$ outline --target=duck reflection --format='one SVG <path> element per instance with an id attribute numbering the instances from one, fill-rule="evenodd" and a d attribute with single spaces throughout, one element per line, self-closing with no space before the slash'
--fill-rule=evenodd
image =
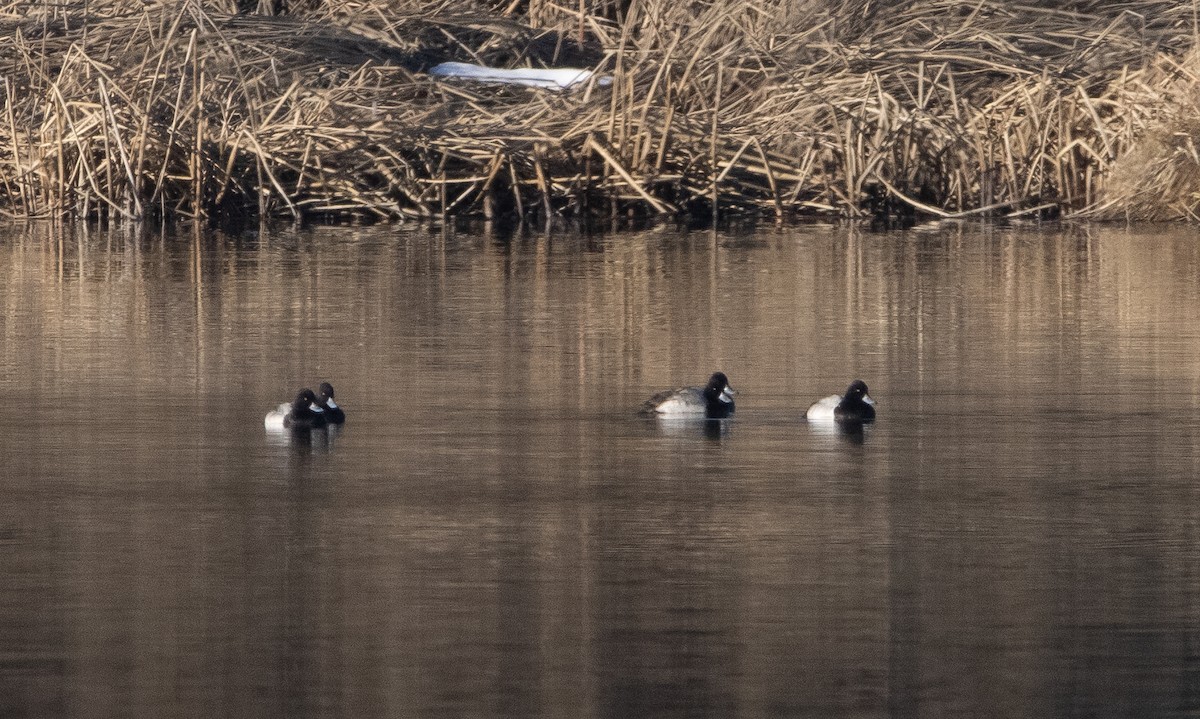
<path id="1" fill-rule="evenodd" d="M 332 451 L 335 443 L 342 430 L 341 425 L 330 425 L 325 427 L 313 429 L 293 429 L 270 431 L 266 432 L 267 443 L 271 446 L 290 449 L 294 455 L 303 456 L 326 454 Z"/>
<path id="2" fill-rule="evenodd" d="M 665 436 L 684 438 L 702 438 L 712 441 L 722 441 L 730 435 L 732 430 L 732 422 L 727 419 L 674 418 L 660 416 L 653 419 L 659 433 Z"/>
<path id="3" fill-rule="evenodd" d="M 852 445 L 863 445 L 870 433 L 873 424 L 869 422 L 842 421 L 829 423 L 817 422 L 810 422 L 809 426 L 812 433 L 817 436 L 832 437 Z"/>

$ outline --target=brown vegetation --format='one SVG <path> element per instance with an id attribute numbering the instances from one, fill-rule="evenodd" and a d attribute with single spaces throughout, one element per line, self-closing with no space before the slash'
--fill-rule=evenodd
<path id="1" fill-rule="evenodd" d="M 257 0 L 128 2 L 89 0 L 63 5 L 31 1 L 0 4 L 0 213 L 19 217 L 272 216 L 430 217 L 450 214 L 607 216 L 667 213 L 761 212 L 783 218 L 802 213 L 876 217 L 1073 214 L 1156 218 L 1197 215 L 1200 181 L 1196 120 L 1196 3 L 1148 1 L 1016 5 L 995 0 L 826 3 L 822 0 L 583 0 L 574 6 L 544 0 L 415 2 L 408 0 Z M 432 80 L 422 71 L 446 59 L 510 66 L 593 66 L 614 80 L 562 92 Z"/>

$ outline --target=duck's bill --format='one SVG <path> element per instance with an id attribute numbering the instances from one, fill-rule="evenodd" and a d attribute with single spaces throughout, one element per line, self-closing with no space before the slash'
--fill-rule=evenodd
<path id="1" fill-rule="evenodd" d="M 313 402 L 310 406 L 310 410 L 317 414 L 321 414 L 325 411 L 321 406 Z"/>
<path id="2" fill-rule="evenodd" d="M 863 395 L 863 401 L 872 407 L 876 406 L 876 401 L 872 399 L 869 395 Z"/>
<path id="3" fill-rule="evenodd" d="M 336 409 L 339 407 L 331 397 L 326 402 L 326 406 L 330 409 Z"/>
<path id="4" fill-rule="evenodd" d="M 720 396 L 721 401 L 728 403 L 731 402 L 733 397 L 736 393 L 731 387 L 727 385 L 723 390 Z"/>

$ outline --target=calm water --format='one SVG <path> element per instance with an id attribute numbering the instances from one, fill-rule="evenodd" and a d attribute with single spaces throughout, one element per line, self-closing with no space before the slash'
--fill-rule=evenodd
<path id="1" fill-rule="evenodd" d="M 376 228 L 242 236 L 34 230 L 0 230 L 0 497 L 0 717 L 1051 717 L 1200 715 L 1200 236 L 1192 229 L 951 230 L 870 236 L 830 227 L 714 235 L 661 231 L 603 238 L 536 235 L 508 238 Z M 662 426 L 632 413 L 656 389 L 701 381 L 719 367 L 739 391 L 735 420 Z M 262 414 L 320 379 L 331 379 L 350 418 L 342 431 L 289 442 L 264 433 Z M 869 382 L 881 419 L 860 435 L 824 430 L 801 420 L 805 406 L 860 376 Z"/>

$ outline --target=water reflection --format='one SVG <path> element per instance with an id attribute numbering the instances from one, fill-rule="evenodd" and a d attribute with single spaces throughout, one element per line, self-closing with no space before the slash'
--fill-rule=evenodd
<path id="1" fill-rule="evenodd" d="M 654 417 L 645 419 L 645 422 L 653 424 L 661 435 L 680 438 L 693 437 L 702 437 L 707 439 L 719 441 L 725 439 L 732 433 L 733 419 L 680 418 L 676 417 Z"/>
<path id="2" fill-rule="evenodd" d="M 269 429 L 265 431 L 266 442 L 268 446 L 279 448 L 289 448 L 295 450 L 297 455 L 322 454 L 332 451 L 339 435 L 343 430 L 341 425 L 331 425 L 322 428 L 298 430 L 286 429 L 275 430 Z"/>
<path id="3" fill-rule="evenodd" d="M 873 422 L 841 421 L 835 422 L 815 421 L 808 423 L 810 433 L 817 437 L 841 440 L 853 445 L 860 445 L 864 443 L 874 424 Z"/>
<path id="4" fill-rule="evenodd" d="M 294 716 L 566 716 L 1165 715 L 1194 713 L 1199 592 L 1200 247 L 1189 233 L 1083 228 L 1034 233 L 988 226 L 878 236 L 832 227 L 714 234 L 656 230 L 616 237 L 479 234 L 387 228 L 314 228 L 294 233 L 210 234 L 38 227 L 0 236 L 0 370 L 8 404 L 25 412 L 0 433 L 0 574 L 0 716 L 263 714 Z M 738 414 L 731 421 L 666 423 L 635 416 L 643 397 L 719 366 L 738 381 Z M 297 437 L 265 435 L 261 413 L 312 377 L 334 377 L 354 424 Z M 806 405 L 858 375 L 882 401 L 879 421 L 859 428 L 805 422 Z"/>

